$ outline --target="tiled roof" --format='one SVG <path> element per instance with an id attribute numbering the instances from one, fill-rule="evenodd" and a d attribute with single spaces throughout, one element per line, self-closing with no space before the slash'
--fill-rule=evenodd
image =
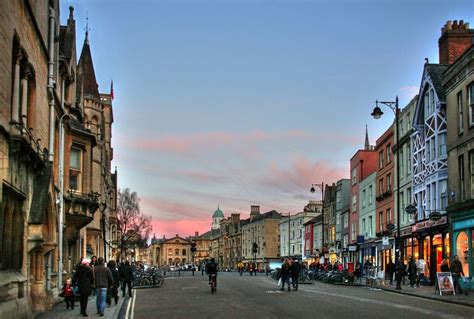
<path id="1" fill-rule="evenodd" d="M 432 81 L 435 90 L 440 102 L 444 102 L 446 101 L 445 96 L 444 89 L 442 85 L 442 81 L 444 72 L 448 69 L 449 65 L 433 64 L 426 64 L 426 69 Z"/>
<path id="2" fill-rule="evenodd" d="M 78 68 L 78 85 L 81 86 L 82 84 L 83 94 L 85 98 L 88 94 L 89 95 L 99 100 L 100 98 L 92 59 L 88 37 L 88 33 L 86 31 L 86 36 L 79 61 Z"/>

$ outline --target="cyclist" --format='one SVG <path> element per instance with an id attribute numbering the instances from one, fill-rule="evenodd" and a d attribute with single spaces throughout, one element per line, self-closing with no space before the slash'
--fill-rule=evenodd
<path id="1" fill-rule="evenodd" d="M 216 262 L 215 263 L 215 258 L 211 258 L 210 262 L 206 264 L 206 272 L 209 276 L 209 284 L 211 284 L 211 275 L 213 274 L 217 275 L 216 276 L 215 288 L 217 285 L 217 278 L 218 266 Z"/>

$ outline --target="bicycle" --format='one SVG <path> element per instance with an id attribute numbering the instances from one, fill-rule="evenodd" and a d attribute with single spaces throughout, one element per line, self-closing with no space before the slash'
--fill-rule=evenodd
<path id="1" fill-rule="evenodd" d="M 216 291 L 216 274 L 212 274 L 210 275 L 211 277 L 210 285 L 211 287 L 211 292 L 213 295 Z"/>

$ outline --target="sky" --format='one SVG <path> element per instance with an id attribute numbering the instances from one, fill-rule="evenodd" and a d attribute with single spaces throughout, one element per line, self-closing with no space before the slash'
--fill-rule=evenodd
<path id="1" fill-rule="evenodd" d="M 117 166 L 119 186 L 139 193 L 141 212 L 151 216 L 156 237 L 188 236 L 210 230 L 212 215 L 219 205 L 226 217 L 239 212 L 242 218 L 249 217 L 250 205 L 260 205 L 262 213 L 274 209 L 283 214 L 300 212 L 309 200 L 319 200 L 321 195 L 308 192 L 312 183 L 331 184 L 342 178 L 349 178 L 349 160 L 363 145 L 367 124 L 371 145 L 393 123 L 393 115 L 387 108 L 382 119 L 375 120 L 370 116 L 375 100 L 394 100 L 398 94 L 402 108 L 418 93 L 425 57 L 432 63 L 438 63 L 438 41 L 442 26 L 449 20 L 463 20 L 474 25 L 474 1 L 448 0 L 309 1 L 219 0 L 130 1 L 120 0 L 61 1 L 61 23 L 65 26 L 70 6 L 74 7 L 79 57 L 83 42 L 87 16 L 89 23 L 89 39 L 99 90 L 108 94 L 112 78 L 114 83 L 113 166 Z"/>

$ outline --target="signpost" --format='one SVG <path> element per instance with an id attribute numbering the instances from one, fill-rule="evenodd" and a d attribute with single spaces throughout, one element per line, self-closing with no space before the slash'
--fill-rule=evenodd
<path id="1" fill-rule="evenodd" d="M 455 295 L 455 291 L 453 282 L 452 273 L 450 272 L 439 272 L 438 271 L 437 276 L 438 287 L 440 295 L 443 295 L 443 293 L 451 292 L 454 296 Z"/>

